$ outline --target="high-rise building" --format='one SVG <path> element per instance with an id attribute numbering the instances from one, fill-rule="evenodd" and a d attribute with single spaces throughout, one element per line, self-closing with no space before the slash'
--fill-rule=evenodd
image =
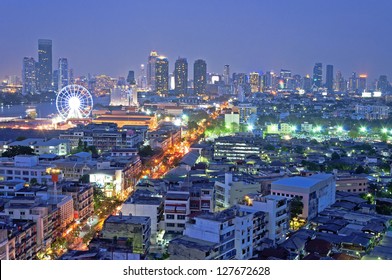
<path id="1" fill-rule="evenodd" d="M 23 62 L 22 79 L 23 89 L 22 91 L 23 95 L 30 94 L 35 94 L 36 92 L 36 67 L 35 69 L 36 63 L 33 57 L 24 57 Z"/>
<path id="2" fill-rule="evenodd" d="M 224 65 L 223 77 L 225 85 L 229 85 L 230 83 L 230 66 L 228 65 Z"/>
<path id="3" fill-rule="evenodd" d="M 61 90 L 61 87 L 59 87 L 59 70 L 57 69 L 53 71 L 52 80 L 53 78 L 52 84 L 54 92 L 55 91 Z"/>
<path id="4" fill-rule="evenodd" d="M 159 54 L 155 51 L 151 51 L 149 58 L 148 56 L 147 71 L 147 87 L 149 87 L 153 92 L 155 89 L 155 73 L 156 69 L 155 65 L 158 55 Z"/>
<path id="5" fill-rule="evenodd" d="M 156 93 L 160 96 L 166 96 L 168 95 L 169 85 L 169 62 L 167 58 L 162 56 L 160 56 L 156 58 L 155 65 L 155 89 Z"/>
<path id="6" fill-rule="evenodd" d="M 342 75 L 341 71 L 338 71 L 336 75 L 335 82 L 335 90 L 339 92 L 345 92 L 347 89 L 347 84 Z"/>
<path id="7" fill-rule="evenodd" d="M 52 83 L 52 40 L 44 39 L 39 39 L 38 42 L 38 90 L 42 92 L 48 91 L 52 89 L 51 85 Z"/>
<path id="8" fill-rule="evenodd" d="M 319 88 L 322 86 L 322 63 L 316 63 L 313 69 L 313 85 Z"/>
<path id="9" fill-rule="evenodd" d="M 250 73 L 250 80 L 251 92 L 253 93 L 260 92 L 261 84 L 261 79 L 259 73 L 255 72 L 251 72 L 253 73 Z"/>
<path id="10" fill-rule="evenodd" d="M 273 88 L 275 84 L 275 80 L 276 76 L 274 72 L 270 71 L 267 71 L 263 77 L 263 85 L 265 90 L 269 90 L 273 89 Z"/>
<path id="11" fill-rule="evenodd" d="M 69 84 L 69 75 L 68 62 L 67 58 L 59 58 L 58 65 L 58 90 L 62 90 L 61 89 Z"/>
<path id="12" fill-rule="evenodd" d="M 207 74 L 207 66 L 205 61 L 201 59 L 199 59 L 194 62 L 194 94 L 197 95 L 202 95 L 206 94 Z"/>
<path id="13" fill-rule="evenodd" d="M 74 76 L 74 72 L 72 68 L 70 68 L 69 71 L 69 84 L 74 84 L 75 81 Z"/>
<path id="14" fill-rule="evenodd" d="M 353 72 L 351 77 L 349 79 L 349 91 L 354 92 L 358 91 L 357 90 L 357 77 L 356 72 Z"/>
<path id="15" fill-rule="evenodd" d="M 365 74 L 360 74 L 358 79 L 357 80 L 357 87 L 359 93 L 360 91 L 360 93 L 366 90 L 367 88 L 367 75 Z"/>
<path id="16" fill-rule="evenodd" d="M 139 88 L 144 89 L 147 87 L 147 79 L 145 71 L 145 65 L 143 64 L 140 65 L 140 70 L 138 78 L 137 84 Z"/>
<path id="17" fill-rule="evenodd" d="M 382 92 L 385 93 L 389 90 L 390 86 L 389 82 L 386 75 L 380 75 L 380 76 L 377 82 L 377 90 Z"/>
<path id="18" fill-rule="evenodd" d="M 127 79 L 127 83 L 130 85 L 135 85 L 136 83 L 134 71 L 129 71 L 128 74 Z"/>
<path id="19" fill-rule="evenodd" d="M 188 73 L 188 64 L 186 58 L 178 58 L 175 63 L 174 75 L 175 83 L 175 90 L 177 95 L 182 96 L 186 95 L 187 93 Z"/>
<path id="20" fill-rule="evenodd" d="M 327 65 L 326 68 L 326 81 L 325 85 L 329 93 L 333 91 L 333 65 Z"/>
<path id="21" fill-rule="evenodd" d="M 312 81 L 310 75 L 307 75 L 303 77 L 303 82 L 302 86 L 303 90 L 306 90 L 304 91 L 309 92 L 311 89 L 312 85 Z"/>

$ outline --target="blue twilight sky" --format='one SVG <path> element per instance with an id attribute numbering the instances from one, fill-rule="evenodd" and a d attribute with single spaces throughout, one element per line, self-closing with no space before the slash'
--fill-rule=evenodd
<path id="1" fill-rule="evenodd" d="M 386 0 L 198 0 L 139 0 L 0 0 L 0 79 L 7 75 L 20 75 L 23 56 L 37 57 L 37 42 L 39 38 L 53 39 L 53 65 L 55 69 L 59 57 L 67 57 L 76 75 L 90 74 L 106 74 L 114 76 L 125 76 L 128 70 L 138 70 L 141 63 L 146 63 L 148 54 L 153 49 L 169 58 L 171 71 L 178 56 L 187 57 L 190 67 L 198 57 L 207 60 L 207 71 L 223 73 L 223 64 L 229 64 L 232 72 L 244 72 L 289 69 L 302 75 L 311 73 L 315 62 L 322 62 L 325 74 L 325 64 L 333 64 L 335 72 L 340 69 L 346 78 L 353 71 L 368 74 L 372 79 L 386 73 L 392 81 L 392 0 Z"/>

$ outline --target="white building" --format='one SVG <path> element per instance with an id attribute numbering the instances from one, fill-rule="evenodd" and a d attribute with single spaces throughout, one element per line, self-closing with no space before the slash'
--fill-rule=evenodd
<path id="1" fill-rule="evenodd" d="M 162 196 L 153 195 L 153 193 L 149 191 L 136 190 L 136 192 L 128 199 L 124 202 L 122 206 L 121 211 L 123 215 L 128 216 L 131 214 L 134 216 L 147 216 L 151 218 L 151 243 L 154 244 L 156 240 L 157 235 L 160 229 L 164 228 L 163 217 L 163 200 Z"/>
<path id="2" fill-rule="evenodd" d="M 17 179 L 18 180 L 12 180 L 0 181 L 0 197 L 9 198 L 11 198 L 15 196 L 15 193 L 24 187 L 25 182 L 26 181 Z"/>
<path id="3" fill-rule="evenodd" d="M 257 182 L 252 182 L 235 176 L 231 173 L 225 173 L 225 177 L 224 181 L 215 181 L 215 190 L 216 206 L 221 209 L 225 209 L 238 203 L 243 198 L 244 194 L 249 193 L 255 193 L 261 189 L 261 184 Z"/>
<path id="4" fill-rule="evenodd" d="M 168 232 L 176 232 L 181 233 L 184 231 L 186 222 L 188 221 L 188 215 L 191 213 L 190 208 L 190 195 L 189 191 L 168 191 L 165 198 L 164 205 L 164 210 L 165 230 Z"/>
<path id="5" fill-rule="evenodd" d="M 43 138 L 29 138 L 19 141 L 15 141 L 7 144 L 3 144 L 3 149 L 4 151 L 13 146 L 24 146 L 29 147 L 33 149 L 35 154 L 41 155 L 44 154 L 55 154 L 59 156 L 66 155 L 70 153 L 70 141 L 63 139 L 53 139 L 47 140 Z"/>
<path id="6" fill-rule="evenodd" d="M 272 182 L 271 189 L 272 194 L 289 198 L 298 197 L 302 200 L 303 204 L 302 218 L 311 219 L 317 216 L 317 214 L 335 202 L 336 184 L 336 180 L 332 174 L 317 174 L 307 177 L 295 177 L 285 178 Z"/>
<path id="7" fill-rule="evenodd" d="M 268 222 L 266 226 L 268 233 L 268 238 L 272 240 L 275 244 L 285 240 L 289 227 L 288 200 L 284 197 L 279 196 L 275 195 L 270 195 L 264 196 L 258 195 L 252 198 L 251 197 L 247 198 L 247 205 L 240 205 L 241 209 L 253 212 L 260 211 L 266 213 Z"/>
<path id="8" fill-rule="evenodd" d="M 52 164 L 46 164 L 40 163 L 37 156 L 29 155 L 19 155 L 14 157 L 14 159 L 4 158 L 0 160 L 0 180 L 17 180 L 15 179 L 23 180 L 27 182 L 31 182 L 32 178 L 36 180 L 38 184 L 52 184 L 52 176 L 46 171 L 56 166 Z M 61 180 L 64 174 L 60 173 L 59 176 L 59 180 Z"/>
<path id="9" fill-rule="evenodd" d="M 189 223 L 186 224 L 186 228 L 184 232 L 184 236 L 214 244 L 219 244 L 217 249 L 218 253 L 213 259 L 221 259 L 225 260 L 230 259 L 251 259 L 254 255 L 254 251 L 261 243 L 265 233 L 265 214 L 260 211 L 249 211 L 246 209 L 241 209 L 238 205 L 220 212 L 214 213 L 202 213 L 190 219 Z"/>

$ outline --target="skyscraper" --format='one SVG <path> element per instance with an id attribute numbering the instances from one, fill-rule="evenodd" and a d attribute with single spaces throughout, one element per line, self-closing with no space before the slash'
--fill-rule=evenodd
<path id="1" fill-rule="evenodd" d="M 223 77 L 225 85 L 229 85 L 230 83 L 230 66 L 228 65 L 224 65 Z"/>
<path id="2" fill-rule="evenodd" d="M 347 84 L 342 75 L 341 71 L 337 71 L 336 77 L 335 80 L 335 90 L 339 92 L 343 92 L 347 90 Z"/>
<path id="3" fill-rule="evenodd" d="M 174 75 L 175 83 L 175 90 L 177 95 L 183 96 L 187 94 L 188 73 L 188 64 L 186 58 L 178 58 L 175 63 Z"/>
<path id="4" fill-rule="evenodd" d="M 360 91 L 360 93 L 366 90 L 367 88 L 367 75 L 365 74 L 360 74 L 358 79 L 357 82 L 357 87 L 359 93 Z"/>
<path id="5" fill-rule="evenodd" d="M 206 94 L 207 74 L 207 66 L 205 61 L 201 59 L 199 59 L 194 62 L 194 94 L 197 95 L 202 95 Z"/>
<path id="6" fill-rule="evenodd" d="M 319 88 L 322 86 L 322 63 L 316 63 L 313 69 L 313 85 Z"/>
<path id="7" fill-rule="evenodd" d="M 58 65 L 58 90 L 62 90 L 61 89 L 69 84 L 69 76 L 68 63 L 67 58 L 59 58 Z"/>
<path id="8" fill-rule="evenodd" d="M 168 95 L 169 83 L 169 62 L 167 58 L 162 56 L 160 56 L 156 58 L 155 65 L 155 90 L 158 95 L 162 96 L 166 96 Z"/>
<path id="9" fill-rule="evenodd" d="M 251 72 L 253 73 L 250 73 L 250 80 L 251 92 L 253 93 L 260 92 L 261 84 L 261 79 L 259 73 L 255 72 Z"/>
<path id="10" fill-rule="evenodd" d="M 349 91 L 352 92 L 356 92 L 357 90 L 357 76 L 356 72 L 353 72 L 350 78 L 349 79 Z"/>
<path id="11" fill-rule="evenodd" d="M 38 42 L 38 90 L 42 92 L 48 91 L 52 89 L 51 85 L 52 83 L 52 40 L 44 39 L 39 39 Z"/>
<path id="12" fill-rule="evenodd" d="M 127 80 L 126 80 L 129 85 L 135 85 L 136 83 L 134 71 L 129 71 L 128 73 Z"/>
<path id="13" fill-rule="evenodd" d="M 389 91 L 391 86 L 386 75 L 380 75 L 380 76 L 377 82 L 377 87 L 376 85 L 377 90 L 383 92 L 381 93 L 385 93 Z"/>
<path id="14" fill-rule="evenodd" d="M 155 72 L 156 68 L 155 65 L 158 55 L 159 54 L 155 51 L 151 51 L 149 58 L 148 56 L 147 71 L 147 87 L 149 87 L 153 92 L 155 89 Z"/>
<path id="15" fill-rule="evenodd" d="M 33 57 L 24 57 L 23 61 L 22 78 L 22 82 L 23 86 L 22 93 L 23 95 L 30 94 L 35 94 L 36 92 L 36 67 L 35 69 L 36 63 Z"/>
<path id="16" fill-rule="evenodd" d="M 54 92 L 55 91 L 57 91 L 61 89 L 59 86 L 59 70 L 57 69 L 53 71 L 52 80 L 53 78 L 52 82 Z"/>
<path id="17" fill-rule="evenodd" d="M 333 65 L 327 65 L 326 68 L 326 81 L 325 85 L 329 93 L 333 91 Z"/>

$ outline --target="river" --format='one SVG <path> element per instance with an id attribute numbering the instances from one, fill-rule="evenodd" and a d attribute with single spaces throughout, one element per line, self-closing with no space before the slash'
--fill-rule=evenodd
<path id="1" fill-rule="evenodd" d="M 35 106 L 37 114 L 37 118 L 45 118 L 53 114 L 57 114 L 57 110 L 56 106 L 55 101 L 51 102 L 46 102 L 34 104 L 28 104 L 10 105 L 12 106 L 4 105 L 0 106 L 0 117 L 26 117 L 26 110 L 28 107 Z M 93 100 L 94 104 L 100 104 L 106 107 L 109 103 L 109 95 L 104 97 L 94 97 Z"/>

